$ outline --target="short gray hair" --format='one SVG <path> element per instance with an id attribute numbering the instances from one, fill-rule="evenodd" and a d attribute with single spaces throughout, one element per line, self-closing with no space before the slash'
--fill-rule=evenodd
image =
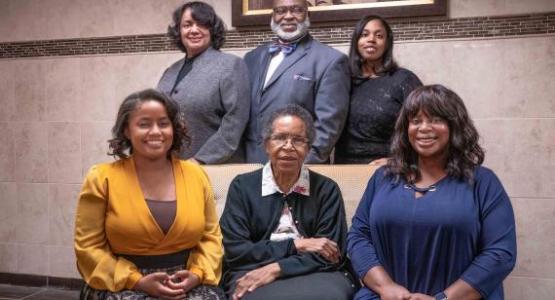
<path id="1" fill-rule="evenodd" d="M 273 123 L 279 118 L 290 116 L 297 117 L 304 123 L 305 127 L 305 133 L 308 140 L 308 146 L 310 147 L 314 141 L 315 135 L 315 129 L 313 119 L 310 113 L 305 109 L 299 105 L 295 104 L 289 104 L 273 112 L 270 117 L 266 122 L 262 131 L 262 136 L 264 143 L 268 141 L 273 132 Z"/>

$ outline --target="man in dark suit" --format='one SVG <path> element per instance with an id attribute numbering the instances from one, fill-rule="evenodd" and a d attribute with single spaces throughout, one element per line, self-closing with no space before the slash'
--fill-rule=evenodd
<path id="1" fill-rule="evenodd" d="M 278 37 L 271 43 L 260 46 L 246 54 L 244 58 L 249 71 L 251 90 L 250 120 L 245 134 L 246 156 L 247 162 L 265 163 L 268 159 L 265 153 L 261 132 L 266 121 L 275 110 L 291 103 L 297 104 L 308 110 L 314 118 L 316 130 L 316 137 L 311 149 L 305 160 L 308 163 L 325 163 L 329 161 L 330 154 L 343 128 L 347 114 L 349 97 L 350 79 L 347 56 L 313 39 L 307 31 L 310 25 L 306 0 L 274 0 L 271 27 Z"/>

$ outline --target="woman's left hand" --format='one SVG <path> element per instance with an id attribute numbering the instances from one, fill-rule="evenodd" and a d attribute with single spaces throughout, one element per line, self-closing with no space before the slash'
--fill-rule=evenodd
<path id="1" fill-rule="evenodd" d="M 413 293 L 415 294 L 411 294 L 409 299 L 412 300 L 432 300 L 436 299 L 434 297 L 419 293 Z"/>
<path id="2" fill-rule="evenodd" d="M 242 277 L 238 279 L 232 299 L 235 300 L 241 299 L 247 292 L 252 292 L 257 288 L 263 286 L 272 282 L 278 277 L 281 271 L 280 267 L 278 263 L 272 263 L 267 265 L 260 268 L 255 269 L 247 273 Z"/>
<path id="3" fill-rule="evenodd" d="M 182 270 L 177 272 L 170 276 L 169 280 L 167 282 L 168 287 L 175 289 L 182 289 L 186 293 L 200 284 L 200 280 L 198 276 L 192 272 L 186 270 Z"/>

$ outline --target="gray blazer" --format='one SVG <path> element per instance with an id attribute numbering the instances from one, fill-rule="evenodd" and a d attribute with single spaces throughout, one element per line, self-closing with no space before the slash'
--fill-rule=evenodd
<path id="1" fill-rule="evenodd" d="M 347 57 L 338 51 L 315 40 L 309 34 L 298 45 L 294 52 L 285 57 L 272 76 L 267 85 L 263 88 L 266 73 L 271 57 L 268 51 L 268 45 L 262 45 L 246 54 L 245 61 L 249 70 L 249 75 L 251 83 L 251 101 L 250 110 L 251 116 L 245 136 L 246 154 L 247 162 L 265 163 L 268 159 L 264 150 L 261 132 L 266 121 L 275 110 L 291 103 L 297 104 L 308 110 L 315 120 L 316 138 L 306 159 L 306 163 L 324 163 L 328 161 L 331 152 L 343 129 L 347 116 L 349 104 L 350 75 Z"/>
<path id="2" fill-rule="evenodd" d="M 249 117 L 249 96 L 248 73 L 246 66 L 242 59 L 230 54 L 223 53 L 210 47 L 193 60 L 192 70 L 178 83 L 172 94 L 173 85 L 186 59 L 181 59 L 169 67 L 164 73 L 158 84 L 158 89 L 170 96 L 179 103 L 184 112 L 187 125 L 192 141 L 190 148 L 182 153 L 182 158 L 186 159 L 192 157 L 207 164 L 213 164 L 237 162 L 244 162 L 244 151 L 240 149 L 241 139 Z"/>

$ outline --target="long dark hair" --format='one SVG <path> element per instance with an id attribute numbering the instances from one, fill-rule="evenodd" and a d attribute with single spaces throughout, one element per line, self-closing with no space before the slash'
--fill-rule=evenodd
<path id="1" fill-rule="evenodd" d="M 382 67 L 376 71 L 378 75 L 388 74 L 396 70 L 398 66 L 394 60 L 393 55 L 393 41 L 394 39 L 393 32 L 389 24 L 382 17 L 375 15 L 367 15 L 358 21 L 352 34 L 349 53 L 349 61 L 352 77 L 362 77 L 362 68 L 363 60 L 358 51 L 358 41 L 362 34 L 367 23 L 373 20 L 380 20 L 386 31 L 386 46 L 382 58 Z"/>
<path id="2" fill-rule="evenodd" d="M 484 152 L 479 143 L 479 134 L 473 123 L 461 98 L 453 91 L 441 85 L 429 85 L 417 88 L 409 94 L 403 105 L 396 123 L 391 146 L 391 156 L 386 167 L 387 173 L 407 180 L 411 179 L 415 181 L 419 180 L 421 176 L 418 166 L 418 155 L 411 146 L 408 136 L 409 121 L 421 111 L 425 112 L 429 117 L 439 117 L 447 121 L 450 134 L 447 152 L 447 159 L 445 169 L 447 174 L 456 178 L 466 180 L 471 184 L 473 180 L 473 172 L 476 166 L 481 165 L 484 159 Z"/>
<path id="3" fill-rule="evenodd" d="M 119 108 L 115 123 L 112 129 L 112 139 L 108 140 L 110 150 L 107 154 L 121 159 L 129 157 L 125 152 L 128 150 L 131 155 L 133 151 L 131 141 L 125 135 L 125 129 L 128 128 L 130 115 L 141 103 L 148 101 L 156 101 L 160 103 L 165 107 L 168 117 L 172 123 L 173 135 L 172 145 L 168 152 L 168 158 L 172 154 L 178 154 L 184 149 L 189 146 L 191 140 L 189 136 L 183 115 L 178 104 L 173 100 L 157 90 L 151 89 L 147 89 L 129 95 L 122 103 Z"/>
<path id="4" fill-rule="evenodd" d="M 225 42 L 225 37 L 226 29 L 225 24 L 215 12 L 212 6 L 206 3 L 199 1 L 194 1 L 185 3 L 176 8 L 172 15 L 172 21 L 173 23 L 168 26 L 168 34 L 172 39 L 175 45 L 182 51 L 186 53 L 186 49 L 182 42 L 180 32 L 182 14 L 188 9 L 190 9 L 192 18 L 199 24 L 209 29 L 211 40 L 211 44 L 212 48 L 219 50 Z"/>

